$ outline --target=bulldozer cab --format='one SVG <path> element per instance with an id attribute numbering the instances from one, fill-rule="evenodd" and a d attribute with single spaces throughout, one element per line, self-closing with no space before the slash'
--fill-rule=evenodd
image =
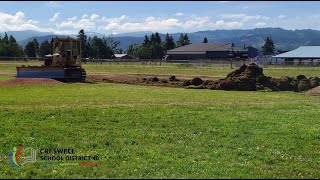
<path id="1" fill-rule="evenodd" d="M 52 38 L 51 43 L 51 54 L 46 56 L 45 59 L 45 63 L 46 65 L 55 66 L 81 66 L 81 53 L 80 40 L 71 38 Z"/>

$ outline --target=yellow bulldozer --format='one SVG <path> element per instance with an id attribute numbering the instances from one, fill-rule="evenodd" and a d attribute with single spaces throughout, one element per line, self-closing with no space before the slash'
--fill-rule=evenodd
<path id="1" fill-rule="evenodd" d="M 67 38 L 60 38 L 56 37 L 51 39 L 51 54 L 44 56 L 44 65 L 40 66 L 25 66 L 17 67 L 17 78 L 49 78 L 58 80 L 66 82 L 78 82 L 85 81 L 86 77 L 86 72 L 81 66 L 81 43 L 79 39 Z"/>

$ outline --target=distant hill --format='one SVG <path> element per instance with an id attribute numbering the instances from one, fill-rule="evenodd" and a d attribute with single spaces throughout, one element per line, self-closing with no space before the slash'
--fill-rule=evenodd
<path id="1" fill-rule="evenodd" d="M 43 41 L 48 40 L 50 42 L 51 39 L 55 37 L 64 38 L 69 37 L 65 35 L 47 35 L 45 36 L 35 36 L 35 37 L 33 36 L 27 39 L 20 41 L 19 42 L 20 45 L 24 47 L 26 46 L 28 42 L 33 40 L 34 38 L 37 39 L 37 40 L 40 45 Z"/>
<path id="2" fill-rule="evenodd" d="M 252 46 L 256 48 L 260 49 L 264 42 L 264 39 L 268 36 L 272 36 L 275 46 L 277 50 L 291 50 L 303 45 L 320 45 L 320 31 L 316 30 L 309 29 L 301 30 L 287 30 L 280 28 L 258 28 L 254 29 L 250 29 L 244 30 L 240 29 L 228 30 L 211 30 L 188 33 L 188 36 L 192 44 L 193 43 L 201 43 L 206 36 L 209 42 L 232 42 L 237 45 L 241 45 Z M 90 32 L 86 32 L 87 35 L 92 37 L 96 35 L 96 36 L 101 37 L 111 37 L 115 39 L 120 41 L 119 48 L 126 49 L 130 44 L 137 43 L 142 43 L 145 35 L 146 34 L 150 35 L 153 32 L 145 31 L 140 32 L 126 33 L 106 36 L 106 35 L 100 33 Z M 55 35 L 43 33 L 37 34 L 37 31 L 21 31 L 19 32 L 13 32 L 12 36 L 13 35 L 21 45 L 25 45 L 28 41 L 34 37 L 41 43 L 46 39 L 50 40 Z M 172 33 L 174 40 L 177 41 L 181 33 Z M 165 34 L 160 34 L 161 39 L 164 40 Z M 30 36 L 26 38 L 19 41 L 23 36 Z M 70 35 L 71 37 L 75 37 L 78 35 Z M 65 37 L 67 36 L 59 35 L 59 37 Z M 18 38 L 15 36 L 16 34 Z"/>
<path id="3" fill-rule="evenodd" d="M 8 31 L 7 34 L 8 36 L 12 35 L 17 41 L 21 41 L 34 36 L 44 36 L 49 35 L 54 33 L 50 32 L 41 32 L 30 30 L 26 30 L 22 31 Z M 5 33 L 6 32 L 0 32 L 1 37 L 3 37 Z"/>
<path id="4" fill-rule="evenodd" d="M 124 33 L 113 35 L 114 34 L 110 35 L 108 36 L 110 37 L 144 37 L 146 34 L 149 35 L 153 33 L 150 31 L 139 31 L 141 32 L 136 32 Z"/>

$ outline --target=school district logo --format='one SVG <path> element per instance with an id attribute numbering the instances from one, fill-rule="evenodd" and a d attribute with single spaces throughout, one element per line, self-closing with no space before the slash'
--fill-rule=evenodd
<path id="1" fill-rule="evenodd" d="M 33 148 L 29 147 L 30 148 L 23 149 L 23 147 L 20 143 L 18 146 L 18 147 L 19 148 L 15 147 L 11 150 L 9 151 L 9 155 L 10 163 L 11 163 L 13 167 L 18 168 L 21 166 L 22 166 L 27 163 L 34 162 L 36 162 L 36 152 Z"/>

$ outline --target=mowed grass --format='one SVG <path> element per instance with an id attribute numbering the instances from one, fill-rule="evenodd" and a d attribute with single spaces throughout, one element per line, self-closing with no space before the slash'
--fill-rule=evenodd
<path id="1" fill-rule="evenodd" d="M 165 63 L 154 65 L 142 65 L 142 63 L 114 63 L 91 63 L 83 64 L 84 69 L 87 71 L 87 74 L 135 74 L 158 75 L 166 75 L 173 76 L 171 75 L 182 76 L 189 76 L 193 77 L 197 76 L 220 77 L 226 77 L 226 75 L 238 67 L 231 69 L 230 65 L 210 65 L 206 66 L 194 65 L 189 66 L 184 64 L 177 64 Z M 308 77 L 315 76 L 320 76 L 320 67 L 292 67 L 272 66 L 264 68 L 264 74 L 268 76 L 277 77 L 286 76 L 295 77 L 298 75 L 302 74 Z M 16 73 L 16 66 L 27 65 L 41 65 L 42 62 L 38 61 L 28 61 L 30 62 L 17 61 L 15 62 L 11 61 L 5 62 L 3 60 L 0 64 L 0 73 Z"/>
<path id="2" fill-rule="evenodd" d="M 158 87 L 104 83 L 92 84 L 75 83 L 66 85 L 50 86 L 0 87 L 0 155 L 0 178 L 320 178 L 320 154 L 320 96 L 311 96 L 290 92 L 245 92 L 204 90 Z M 101 165 L 97 167 L 65 166 L 39 166 L 40 160 L 33 164 L 27 164 L 18 169 L 11 167 L 7 153 L 20 142 L 26 147 L 33 147 L 39 153 L 40 148 L 74 148 L 76 155 L 99 155 Z"/>

